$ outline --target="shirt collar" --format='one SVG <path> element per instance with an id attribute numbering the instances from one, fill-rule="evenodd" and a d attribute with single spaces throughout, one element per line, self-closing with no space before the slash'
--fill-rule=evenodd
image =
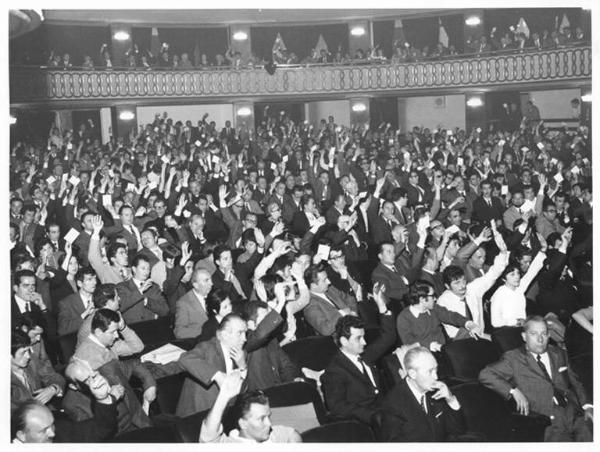
<path id="1" fill-rule="evenodd" d="M 425 314 L 431 315 L 430 311 L 428 310 L 424 312 L 423 312 L 419 310 L 418 309 L 416 305 L 410 305 L 409 308 L 409 310 L 414 317 L 417 318 L 421 315 L 427 313 Z"/>
<path id="2" fill-rule="evenodd" d="M 107 347 L 102 344 L 91 332 L 90 335 L 88 337 L 91 341 L 103 348 L 106 349 Z"/>
<path id="3" fill-rule="evenodd" d="M 421 391 L 417 388 L 415 386 L 411 379 L 407 377 L 406 380 L 407 385 L 415 397 L 419 404 L 421 404 L 421 401 L 422 397 L 427 393 Z"/>
<path id="4" fill-rule="evenodd" d="M 15 294 L 14 298 L 21 311 L 22 312 L 26 311 L 27 304 L 29 303 L 31 303 L 24 300 Z"/>

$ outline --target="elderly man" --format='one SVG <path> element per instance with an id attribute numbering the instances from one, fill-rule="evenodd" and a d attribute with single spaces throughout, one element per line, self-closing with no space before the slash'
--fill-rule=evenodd
<path id="1" fill-rule="evenodd" d="M 404 368 L 407 374 L 384 398 L 381 404 L 382 415 L 382 437 L 386 441 L 421 442 L 435 441 L 439 442 L 451 439 L 451 436 L 466 433 L 466 424 L 459 400 L 451 392 L 446 384 L 438 380 L 437 373 L 437 362 L 432 353 L 426 347 L 417 347 L 409 350 L 404 357 Z"/>
<path id="2" fill-rule="evenodd" d="M 202 327 L 208 319 L 206 309 L 206 298 L 210 292 L 213 286 L 211 275 L 206 269 L 196 269 L 192 276 L 192 289 L 188 292 L 176 302 L 175 322 L 174 331 L 175 337 L 179 339 L 196 337 L 200 335 L 202 331 Z"/>
<path id="3" fill-rule="evenodd" d="M 503 398 L 514 398 L 519 413 L 526 415 L 533 412 L 549 416 L 551 421 L 545 432 L 545 441 L 592 441 L 592 433 L 588 420 L 593 421 L 593 407 L 577 375 L 570 366 L 566 351 L 548 344 L 549 335 L 547 322 L 541 316 L 531 316 L 524 322 L 522 335 L 525 345 L 504 353 L 500 361 L 489 365 L 480 372 L 479 379 L 481 383 L 499 393 Z"/>

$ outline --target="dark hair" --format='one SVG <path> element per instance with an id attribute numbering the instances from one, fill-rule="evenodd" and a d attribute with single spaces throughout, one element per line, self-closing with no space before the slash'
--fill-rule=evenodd
<path id="1" fill-rule="evenodd" d="M 84 222 L 86 216 L 91 215 L 91 216 L 95 216 L 95 213 L 91 211 L 85 211 L 81 216 L 80 220 L 83 225 L 83 221 Z"/>
<path id="2" fill-rule="evenodd" d="M 16 326 L 20 331 L 24 327 L 29 331 L 37 327 L 43 328 L 43 321 L 37 316 L 31 312 L 25 312 L 20 316 Z"/>
<path id="3" fill-rule="evenodd" d="M 123 248 L 127 251 L 127 246 L 124 244 L 120 242 L 113 241 L 108 248 L 106 255 L 108 260 L 112 264 L 111 260 L 115 257 L 119 249 Z"/>
<path id="4" fill-rule="evenodd" d="M 518 263 L 509 263 L 502 273 L 499 278 L 500 281 L 506 281 L 506 276 L 516 270 L 518 271 L 521 276 L 520 264 L 519 266 Z"/>
<path id="5" fill-rule="evenodd" d="M 269 305 L 262 301 L 258 300 L 255 300 L 244 303 L 244 309 L 247 319 L 256 322 L 258 315 L 258 311 L 260 308 L 265 309 L 269 309 Z"/>
<path id="6" fill-rule="evenodd" d="M 305 194 L 305 195 L 302 196 L 300 202 L 300 209 L 303 211 L 305 207 L 311 199 L 316 203 L 316 198 L 315 200 L 314 196 Z"/>
<path id="7" fill-rule="evenodd" d="M 248 229 L 243 232 L 241 236 L 242 241 L 242 245 L 245 246 L 247 243 L 252 242 L 257 243 L 257 241 L 254 229 Z M 246 216 L 249 215 L 248 213 Z"/>
<path id="8" fill-rule="evenodd" d="M 17 350 L 27 347 L 31 346 L 31 340 L 28 334 L 19 329 L 15 329 L 11 331 L 11 356 L 14 357 Z"/>
<path id="9" fill-rule="evenodd" d="M 92 333 L 99 328 L 103 332 L 107 331 L 111 323 L 119 323 L 120 319 L 119 314 L 109 309 L 104 308 L 96 311 L 93 316 L 91 324 L 91 329 Z"/>
<path id="10" fill-rule="evenodd" d="M 123 213 L 124 209 L 128 209 L 127 208 L 132 210 L 132 212 L 134 211 L 133 207 L 132 207 L 128 204 L 123 204 L 119 209 L 118 213 L 120 217 Z"/>
<path id="11" fill-rule="evenodd" d="M 525 320 L 522 326 L 522 331 L 526 333 L 528 325 L 533 322 L 537 322 L 544 323 L 547 327 L 547 323 L 546 321 L 542 316 L 538 315 L 529 315 Z"/>
<path id="12" fill-rule="evenodd" d="M 228 298 L 228 294 L 224 290 L 214 287 L 207 296 L 205 304 L 206 306 L 206 311 L 209 318 L 214 317 L 219 313 L 222 302 Z"/>
<path id="13" fill-rule="evenodd" d="M 84 267 L 83 267 L 78 270 L 75 276 L 75 280 L 83 282 L 85 275 L 91 275 L 95 277 L 97 275 L 96 274 L 92 267 L 88 266 Z"/>
<path id="14" fill-rule="evenodd" d="M 269 399 L 262 391 L 258 390 L 254 390 L 242 393 L 236 398 L 236 400 L 232 408 L 232 413 L 236 422 L 245 417 L 250 410 L 252 404 L 267 405 L 269 404 Z"/>
<path id="15" fill-rule="evenodd" d="M 392 202 L 395 202 L 402 198 L 404 198 L 408 196 L 407 190 L 405 188 L 401 187 L 396 187 L 398 188 L 393 189 L 390 196 Z"/>
<path id="16" fill-rule="evenodd" d="M 311 283 L 318 281 L 318 274 L 325 271 L 325 267 L 323 263 L 320 263 L 315 265 L 311 265 L 305 270 L 304 275 L 304 279 L 307 285 L 310 289 Z"/>
<path id="17" fill-rule="evenodd" d="M 50 244 L 53 250 L 54 250 L 54 246 L 51 241 L 48 237 L 41 237 L 35 242 L 34 247 L 34 255 L 38 258 L 40 257 L 40 253 L 42 249 L 45 245 Z"/>
<path id="18" fill-rule="evenodd" d="M 111 283 L 99 285 L 94 292 L 92 298 L 95 308 L 100 309 L 104 308 L 108 302 L 116 297 L 116 285 Z"/>
<path id="19" fill-rule="evenodd" d="M 365 327 L 363 320 L 358 317 L 351 315 L 345 315 L 336 321 L 335 329 L 332 336 L 335 344 L 339 347 L 341 347 L 341 338 L 343 337 L 347 339 L 351 336 L 351 328 L 360 329 L 364 329 Z"/>
<path id="20" fill-rule="evenodd" d="M 30 270 L 20 270 L 14 273 L 14 280 L 13 284 L 16 285 L 20 285 L 24 277 L 30 277 L 35 279 L 36 276 L 34 272 Z"/>
<path id="21" fill-rule="evenodd" d="M 27 203 L 29 204 L 24 204 L 22 208 L 21 209 L 21 214 L 23 215 L 27 212 L 31 212 L 35 213 L 37 209 L 37 207 L 35 204 L 31 204 Z"/>
<path id="22" fill-rule="evenodd" d="M 136 254 L 133 258 L 131 263 L 131 267 L 133 268 L 138 266 L 141 261 L 147 262 L 148 263 L 150 262 L 148 258 L 148 257 L 143 254 Z"/>
<path id="23" fill-rule="evenodd" d="M 443 270 L 443 278 L 444 284 L 450 286 L 451 283 L 465 276 L 465 272 L 461 267 L 454 265 L 450 265 Z"/>
<path id="24" fill-rule="evenodd" d="M 217 260 L 220 260 L 223 253 L 227 251 L 231 251 L 231 248 L 226 245 L 223 244 L 216 246 L 213 251 L 213 258 L 216 265 Z"/>
<path id="25" fill-rule="evenodd" d="M 431 283 L 421 280 L 417 280 L 414 284 L 410 286 L 408 295 L 407 299 L 408 299 L 410 305 L 415 305 L 419 303 L 421 298 L 425 298 L 429 295 L 432 290 L 435 295 L 435 288 Z"/>
<path id="26" fill-rule="evenodd" d="M 265 289 L 267 300 L 272 300 L 276 298 L 274 290 L 275 284 L 280 283 L 284 281 L 282 277 L 275 273 L 268 273 L 263 276 L 260 279 Z"/>
<path id="27" fill-rule="evenodd" d="M 557 232 L 552 232 L 546 237 L 546 241 L 549 247 L 550 247 L 554 248 L 557 240 L 561 240 L 563 238 L 562 237 L 561 233 Z"/>
<path id="28" fill-rule="evenodd" d="M 383 241 L 385 242 L 381 242 L 377 247 L 377 254 L 378 256 L 381 252 L 382 254 L 383 248 L 384 246 L 389 245 L 394 246 L 394 244 L 390 241 Z"/>

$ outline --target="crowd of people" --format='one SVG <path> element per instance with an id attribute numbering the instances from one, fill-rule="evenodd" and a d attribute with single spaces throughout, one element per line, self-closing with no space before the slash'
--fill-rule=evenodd
<path id="1" fill-rule="evenodd" d="M 222 54 L 218 53 L 213 58 L 202 52 L 196 47 L 193 52 L 175 53 L 165 41 L 157 52 L 141 48 L 135 43 L 126 53 L 123 61 L 113 61 L 108 44 L 103 44 L 98 53 L 94 52 L 83 56 L 81 61 L 73 62 L 68 52 L 50 51 L 46 64 L 49 68 L 95 70 L 102 69 L 122 68 L 144 70 L 184 70 L 218 68 L 223 69 L 250 69 L 264 66 L 270 62 L 281 65 L 303 65 L 326 64 L 332 65 L 351 64 L 393 64 L 455 58 L 465 55 L 481 55 L 493 52 L 512 51 L 525 51 L 554 49 L 587 44 L 590 40 L 584 33 L 582 27 L 559 26 L 557 22 L 554 28 L 550 27 L 535 31 L 531 31 L 512 26 L 504 30 L 492 27 L 491 32 L 478 38 L 468 35 L 464 48 L 454 40 L 441 40 L 434 46 L 427 45 L 419 47 L 402 38 L 394 41 L 390 55 L 386 54 L 381 43 L 372 48 L 358 49 L 353 54 L 343 49 L 341 45 L 331 51 L 326 48 L 314 48 L 309 55 L 300 55 L 293 50 L 294 46 L 291 42 L 289 49 L 276 43 L 270 59 L 260 58 L 253 54 L 243 57 L 241 52 L 230 47 Z"/>
<path id="2" fill-rule="evenodd" d="M 536 412 L 553 418 L 545 433 L 548 440 L 590 440 L 590 401 L 567 357 L 591 351 L 592 315 L 592 168 L 591 137 L 588 128 L 550 130 L 534 114 L 501 127 L 395 130 L 390 124 L 341 126 L 331 116 L 317 124 L 295 123 L 284 113 L 269 115 L 252 131 L 235 129 L 228 120 L 221 129 L 205 114 L 200 120 L 174 121 L 165 113 L 125 137 L 114 137 L 102 144 L 92 121 L 74 131 L 52 128 L 47 138 L 15 142 L 10 155 L 11 355 L 11 407 L 14 442 L 73 441 L 96 442 L 157 423 L 148 407 L 156 403 L 158 374 L 138 357 L 150 345 L 136 333 L 136 324 L 166 321 L 175 339 L 191 341 L 191 347 L 169 366 L 169 373 L 187 373 L 175 413 L 180 419 L 206 410 L 199 441 L 299 441 L 300 435 L 288 426 L 270 426 L 268 400 L 260 391 L 288 381 L 304 380 L 318 384 L 332 419 L 354 419 L 372 425 L 375 414 L 382 413 L 381 438 L 387 441 L 419 441 L 459 439 L 467 430 L 460 402 L 444 379 L 443 351 L 448 343 L 475 338 L 487 342 L 499 328 L 523 328 L 524 345 L 481 371 L 480 381 L 506 399 L 513 398 L 520 413 Z M 285 346 L 312 335 L 331 336 L 339 350 L 322 373 L 297 366 L 285 352 Z M 221 423 L 229 402 L 236 398 L 237 428 L 226 433 Z M 76 337 L 74 355 L 60 365 L 59 338 Z M 394 382 L 381 378 L 380 364 L 383 357 L 393 357 L 397 363 Z M 571 346 L 566 331 L 580 327 L 583 339 Z M 132 378 L 142 385 L 132 389 Z"/>

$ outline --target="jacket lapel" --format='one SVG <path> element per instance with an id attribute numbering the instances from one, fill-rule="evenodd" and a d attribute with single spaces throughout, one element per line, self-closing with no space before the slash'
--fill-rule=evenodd
<path id="1" fill-rule="evenodd" d="M 340 359 L 340 363 L 346 370 L 352 374 L 357 378 L 361 380 L 370 386 L 372 385 L 370 378 L 361 371 L 340 351 L 339 353 Z M 375 375 L 372 368 L 371 369 L 372 373 Z M 378 385 L 377 379 L 376 382 Z"/>

